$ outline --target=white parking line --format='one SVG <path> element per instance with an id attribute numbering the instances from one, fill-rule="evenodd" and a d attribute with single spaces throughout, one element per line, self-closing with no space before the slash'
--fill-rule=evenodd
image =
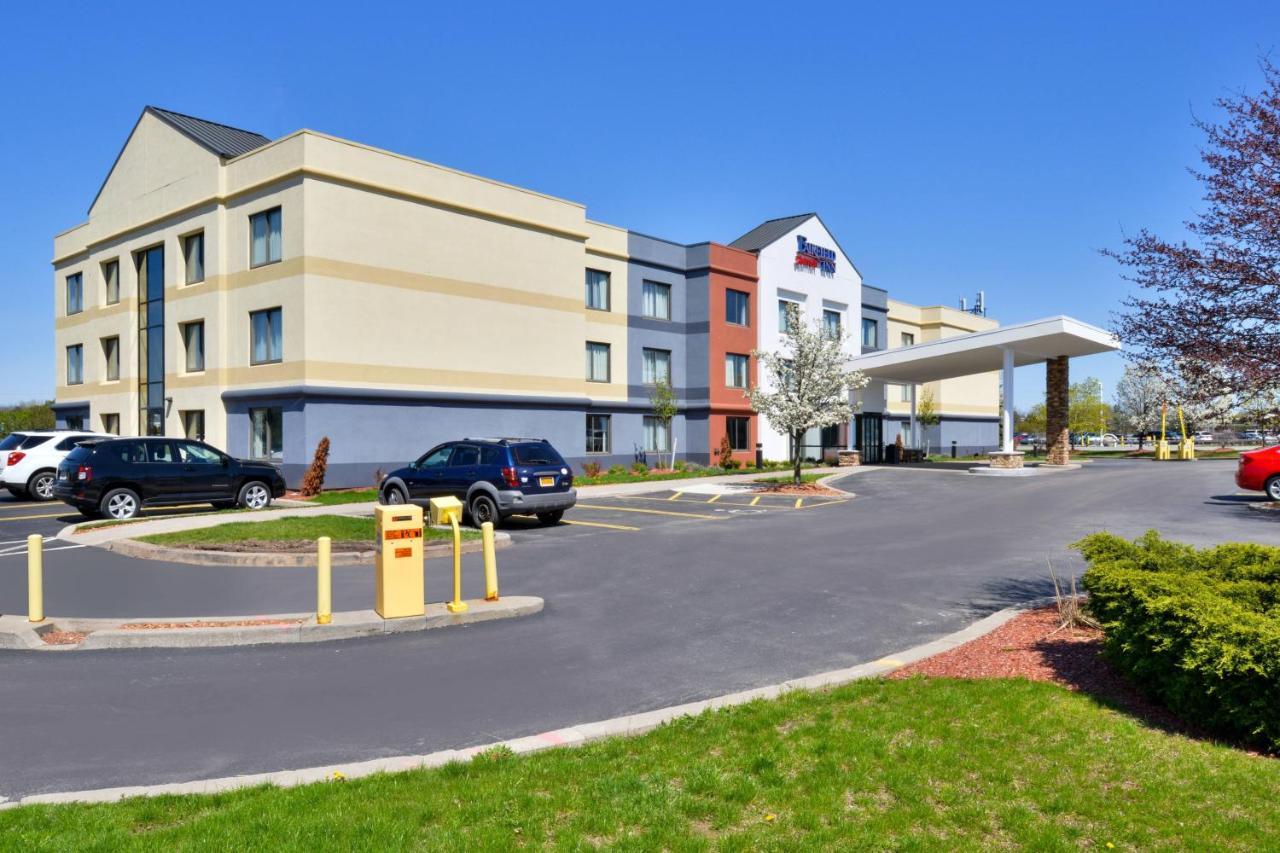
<path id="1" fill-rule="evenodd" d="M 11 556 L 25 556 L 27 552 L 27 548 L 24 544 L 21 548 L 13 548 L 0 550 L 0 557 Z M 73 544 L 69 545 L 59 546 L 43 549 L 43 553 L 50 553 L 58 551 L 83 548 L 88 546 L 81 544 Z"/>

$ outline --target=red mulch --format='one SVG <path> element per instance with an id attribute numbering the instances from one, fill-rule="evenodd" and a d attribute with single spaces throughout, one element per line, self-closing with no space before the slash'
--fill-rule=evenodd
<path id="1" fill-rule="evenodd" d="M 171 629 L 190 628 L 222 628 L 272 626 L 289 626 L 301 624 L 301 620 L 255 619 L 257 620 L 201 620 L 185 622 L 155 622 L 133 623 L 121 625 L 121 629 L 131 630 Z"/>
<path id="2" fill-rule="evenodd" d="M 87 635 L 85 632 L 57 630 L 52 630 L 41 632 L 40 636 L 44 643 L 51 645 L 75 645 L 83 642 Z"/>
<path id="3" fill-rule="evenodd" d="M 754 485 L 753 490 L 770 494 L 788 494 L 802 496 L 820 496 L 843 497 L 846 493 L 834 490 L 815 483 L 787 484 L 771 484 Z"/>
<path id="4" fill-rule="evenodd" d="M 1057 608 L 1053 605 L 1025 612 L 988 634 L 958 647 L 906 666 L 891 673 L 890 679 L 915 676 L 965 678 L 1023 678 L 1054 683 L 1074 691 L 1085 693 L 1117 707 L 1159 728 L 1196 736 L 1201 735 L 1163 707 L 1151 701 L 1128 682 L 1102 655 L 1102 631 L 1084 628 L 1059 628 Z"/>

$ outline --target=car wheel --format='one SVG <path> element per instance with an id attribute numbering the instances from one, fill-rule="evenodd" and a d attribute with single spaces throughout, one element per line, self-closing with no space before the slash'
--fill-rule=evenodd
<path id="1" fill-rule="evenodd" d="M 125 488 L 119 488 L 108 491 L 101 501 L 100 508 L 102 514 L 112 519 L 125 520 L 136 517 L 140 511 L 140 501 L 138 495 L 132 490 Z"/>
<path id="2" fill-rule="evenodd" d="M 563 509 L 554 511 L 538 513 L 537 518 L 540 523 L 544 525 L 551 525 L 558 524 L 564 515 Z"/>
<path id="3" fill-rule="evenodd" d="M 383 503 L 389 505 L 401 505 L 406 503 L 406 497 L 404 491 L 399 487 L 393 485 L 384 490 L 383 497 Z"/>
<path id="4" fill-rule="evenodd" d="M 263 509 L 270 505 L 272 498 L 269 488 L 260 481 L 251 481 L 244 485 L 239 494 L 238 505 L 251 510 L 258 510 Z"/>
<path id="5" fill-rule="evenodd" d="M 51 501 L 54 497 L 55 472 L 50 471 L 38 471 L 29 479 L 26 490 L 32 499 L 39 501 Z"/>
<path id="6" fill-rule="evenodd" d="M 486 522 L 492 522 L 495 527 L 499 525 L 500 519 L 496 505 L 492 498 L 484 494 L 478 494 L 472 500 L 470 506 L 470 512 L 473 523 L 477 528 Z"/>
<path id="7" fill-rule="evenodd" d="M 1276 501 L 1280 501 L 1280 475 L 1269 479 L 1266 483 L 1264 489 L 1270 499 Z"/>

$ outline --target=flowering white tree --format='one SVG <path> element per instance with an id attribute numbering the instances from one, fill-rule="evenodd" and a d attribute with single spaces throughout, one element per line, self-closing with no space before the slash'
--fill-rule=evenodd
<path id="1" fill-rule="evenodd" d="M 797 304 L 787 305 L 787 322 L 782 350 L 775 352 L 756 350 L 753 354 L 770 381 L 768 390 L 759 385 L 748 390 L 748 395 L 753 410 L 765 417 L 774 429 L 791 437 L 794 483 L 801 483 L 801 448 L 803 437 L 808 430 L 850 421 L 854 410 L 850 400 L 850 392 L 865 387 L 869 378 L 850 366 L 850 357 L 843 349 L 846 334 L 842 328 L 838 333 L 802 322 Z"/>
<path id="2" fill-rule="evenodd" d="M 1146 365 L 1131 365 L 1126 366 L 1123 374 L 1116 386 L 1114 394 L 1114 409 L 1126 429 L 1137 433 L 1139 437 L 1139 448 L 1143 447 L 1147 434 L 1158 434 L 1162 407 L 1171 400 L 1171 392 L 1168 384 L 1153 367 Z"/>

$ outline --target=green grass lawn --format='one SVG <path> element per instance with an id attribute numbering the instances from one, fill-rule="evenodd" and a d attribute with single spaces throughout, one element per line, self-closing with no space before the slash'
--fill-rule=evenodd
<path id="1" fill-rule="evenodd" d="M 321 536 L 329 536 L 335 541 L 368 541 L 371 545 L 374 541 L 375 526 L 373 517 L 329 515 L 290 517 L 260 522 L 233 522 L 212 527 L 138 537 L 139 541 L 173 547 L 221 544 L 245 541 L 297 541 L 314 540 Z M 451 539 L 451 530 L 428 527 L 424 531 L 424 540 Z M 462 539 L 479 538 L 479 531 L 469 528 L 462 528 Z"/>
<path id="2" fill-rule="evenodd" d="M 309 499 L 310 503 L 321 505 L 338 505 L 365 502 L 376 502 L 379 497 L 378 489 L 370 487 L 365 489 L 359 489 L 323 492 Z"/>
<path id="3" fill-rule="evenodd" d="M 782 476 L 767 477 L 758 479 L 752 482 L 773 485 L 782 484 L 791 484 L 795 481 L 793 474 L 789 473 Z M 829 474 L 801 473 L 801 483 L 813 483 L 828 476 Z"/>
<path id="4" fill-rule="evenodd" d="M 491 752 L 466 764 L 288 789 L 259 788 L 218 795 L 134 799 L 115 804 L 25 807 L 0 813 L 0 834 L 14 850 L 121 849 L 349 850 L 356 849 L 502 850 L 516 848 L 671 850 L 986 849 L 1015 846 L 1039 850 L 1227 848 L 1253 850 L 1280 846 L 1280 761 L 1152 730 L 1081 695 L 1042 682 L 913 680 L 864 682 L 823 693 L 797 693 L 676 722 L 644 736 L 519 757 Z"/>

